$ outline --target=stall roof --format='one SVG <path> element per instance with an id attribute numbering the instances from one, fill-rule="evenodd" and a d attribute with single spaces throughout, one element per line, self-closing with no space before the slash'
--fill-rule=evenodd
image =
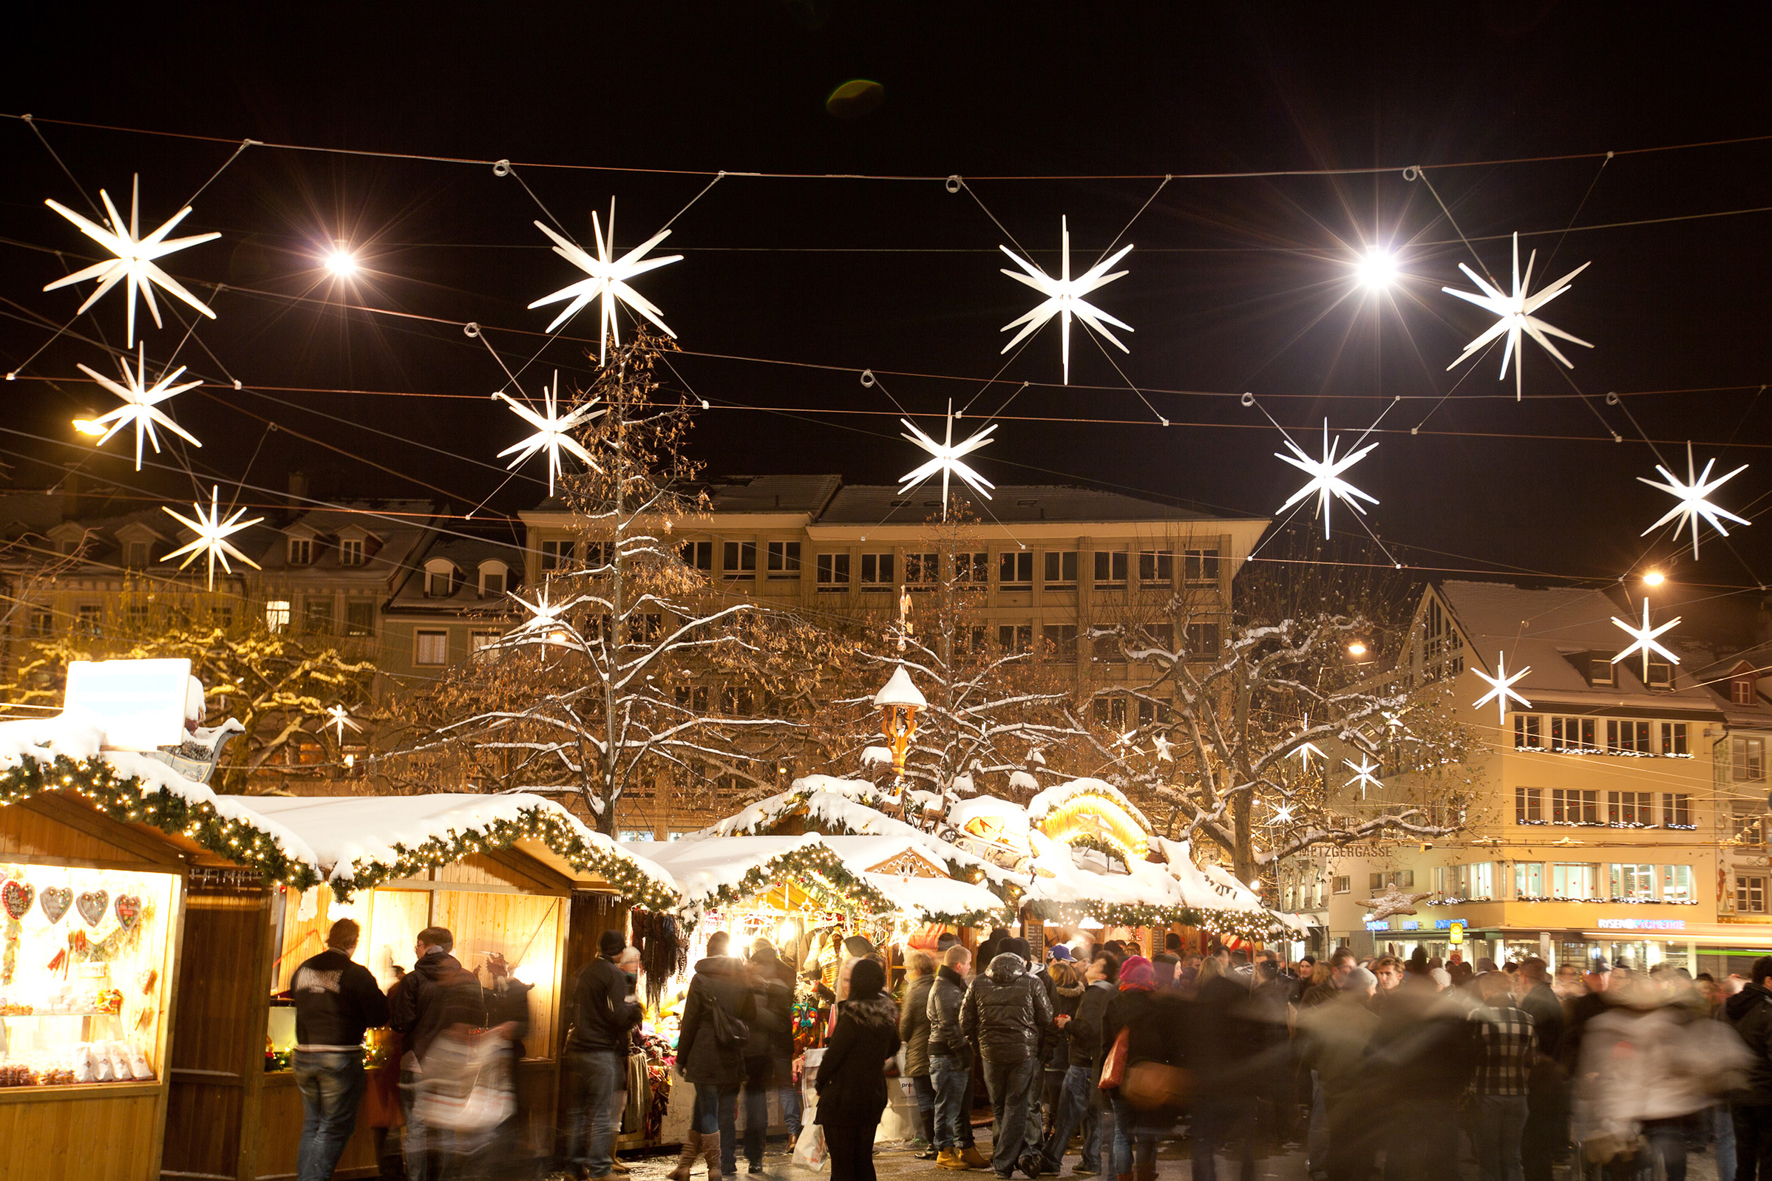
<path id="1" fill-rule="evenodd" d="M 1148 833 L 1154 831 L 1154 827 L 1144 813 L 1118 787 L 1098 778 L 1084 777 L 1067 781 L 1041 791 L 1031 799 L 1025 811 L 1035 824 L 1044 819 L 1051 811 L 1077 796 L 1097 795 L 1117 803 Z"/>

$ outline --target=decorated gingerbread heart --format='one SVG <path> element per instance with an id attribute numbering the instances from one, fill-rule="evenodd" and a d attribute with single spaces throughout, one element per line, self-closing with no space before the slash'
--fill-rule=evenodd
<path id="1" fill-rule="evenodd" d="M 13 920 L 20 920 L 30 910 L 35 894 L 34 888 L 30 884 L 16 880 L 6 880 L 0 887 L 0 906 Z"/>
<path id="2" fill-rule="evenodd" d="M 139 921 L 141 914 L 141 901 L 138 896 L 128 895 L 120 895 L 115 899 L 114 910 L 120 927 L 125 931 L 131 930 Z"/>
<path id="3" fill-rule="evenodd" d="M 89 927 L 96 927 L 102 921 L 110 900 L 108 891 L 98 890 L 80 893 L 75 903 L 77 911 Z"/>
<path id="4" fill-rule="evenodd" d="M 40 906 L 47 919 L 52 925 L 59 922 L 66 914 L 73 901 L 73 893 L 69 887 L 44 887 L 40 894 Z"/>

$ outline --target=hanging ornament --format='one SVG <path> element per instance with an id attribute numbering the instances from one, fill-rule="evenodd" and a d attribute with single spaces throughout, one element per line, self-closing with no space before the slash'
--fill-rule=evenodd
<path id="1" fill-rule="evenodd" d="M 560 617 L 577 600 L 561 603 L 550 602 L 547 585 L 543 585 L 538 589 L 536 601 L 532 603 L 513 593 L 512 598 L 530 612 L 530 618 L 520 625 L 513 634 L 543 632 L 548 642 L 566 642 L 565 626 Z"/>
<path id="2" fill-rule="evenodd" d="M 950 476 L 957 476 L 987 500 L 991 499 L 989 490 L 996 487 L 963 461 L 964 457 L 993 441 L 988 437 L 996 430 L 996 424 L 991 424 L 956 446 L 952 441 L 953 409 L 949 400 L 944 442 L 938 443 L 907 419 L 900 420 L 910 433 L 901 436 L 927 451 L 932 458 L 902 478 L 901 496 L 939 470 L 942 476 L 942 504 L 943 520 L 947 515 Z"/>
<path id="3" fill-rule="evenodd" d="M 1345 783 L 1344 787 L 1352 786 L 1357 783 L 1360 785 L 1362 798 L 1364 798 L 1368 786 L 1380 788 L 1384 785 L 1372 773 L 1381 768 L 1379 764 L 1372 763 L 1364 753 L 1360 763 L 1356 764 L 1350 760 L 1344 759 L 1344 765 L 1355 772 L 1354 777 Z"/>
<path id="4" fill-rule="evenodd" d="M 581 404 L 562 416 L 558 412 L 558 373 L 556 369 L 553 384 L 543 388 L 545 417 L 501 392 L 492 397 L 505 401 L 515 413 L 536 429 L 536 433 L 499 453 L 500 458 L 520 452 L 510 463 L 507 470 L 513 470 L 544 448 L 548 454 L 548 493 L 553 496 L 555 477 L 561 474 L 560 450 L 564 449 L 581 460 L 594 470 L 601 471 L 590 454 L 569 432 L 605 414 L 608 408 L 598 408 L 596 397 Z"/>
<path id="5" fill-rule="evenodd" d="M 1401 891 L 1393 885 L 1369 899 L 1362 901 L 1360 905 L 1370 908 L 1370 921 L 1381 922 L 1395 915 L 1417 914 L 1415 904 L 1421 900 L 1431 897 L 1431 893 L 1414 893 Z"/>
<path id="6" fill-rule="evenodd" d="M 1311 756 L 1321 759 L 1326 759 L 1324 753 L 1313 743 L 1307 741 L 1294 749 L 1291 753 L 1299 758 L 1304 768 L 1308 771 Z"/>
<path id="7" fill-rule="evenodd" d="M 682 259 L 681 254 L 644 260 L 644 255 L 670 235 L 667 228 L 618 259 L 614 257 L 614 201 L 612 197 L 609 230 L 606 239 L 594 210 L 592 214 L 597 253 L 595 257 L 538 220 L 534 224 L 555 242 L 554 252 L 587 274 L 587 278 L 528 304 L 530 310 L 563 300 L 571 301 L 547 328 L 549 334 L 595 299 L 600 299 L 599 364 L 604 364 L 608 342 L 620 343 L 615 313 L 617 303 L 625 303 L 674 340 L 676 334 L 660 319 L 660 310 L 632 288 L 626 280 Z"/>
<path id="8" fill-rule="evenodd" d="M 1376 505 L 1379 501 L 1343 480 L 1341 475 L 1377 447 L 1376 441 L 1337 459 L 1339 436 L 1331 444 L 1325 417 L 1323 429 L 1323 458 L 1315 461 L 1288 437 L 1284 440 L 1294 455 L 1274 453 L 1277 457 L 1311 476 L 1311 480 L 1281 506 L 1279 511 L 1283 512 L 1315 491 L 1318 497 L 1317 513 L 1321 515 L 1325 526 L 1325 539 L 1330 537 L 1331 496 L 1363 515 L 1365 511 L 1354 498 L 1360 498 Z"/>
<path id="9" fill-rule="evenodd" d="M 1007 331 L 1022 325 L 1022 329 L 1000 352 L 1005 353 L 1044 325 L 1056 315 L 1060 317 L 1064 384 L 1068 385 L 1071 322 L 1073 315 L 1087 327 L 1126 353 L 1130 351 L 1102 322 L 1132 332 L 1133 328 L 1089 303 L 1083 297 L 1129 273 L 1125 270 L 1111 274 L 1104 273 L 1134 248 L 1130 244 L 1099 262 L 1074 280 L 1070 276 L 1070 256 L 1067 218 L 1061 216 L 1061 274 L 1056 280 L 1032 262 L 1017 255 L 1006 246 L 999 248 L 1026 273 L 1001 268 L 1002 273 L 1034 289 L 1047 298 L 1030 312 L 1012 321 L 999 331 Z"/>
<path id="10" fill-rule="evenodd" d="M 1643 601 L 1643 623 L 1640 629 L 1617 617 L 1612 617 L 1612 622 L 1632 637 L 1632 643 L 1612 658 L 1610 663 L 1616 665 L 1638 650 L 1642 653 L 1642 680 L 1646 686 L 1648 682 L 1648 664 L 1651 651 L 1659 654 L 1675 666 L 1680 663 L 1679 657 L 1658 642 L 1657 638 L 1679 624 L 1682 618 L 1677 617 L 1657 627 L 1651 627 L 1649 602 L 1646 597 Z"/>
<path id="11" fill-rule="evenodd" d="M 1506 378 L 1510 357 L 1513 361 L 1517 401 L 1522 397 L 1521 335 L 1523 331 L 1566 367 L 1572 369 L 1573 365 L 1547 338 L 1553 336 L 1590 348 L 1591 344 L 1538 319 L 1533 313 L 1569 289 L 1569 282 L 1591 264 L 1585 263 L 1534 295 L 1528 295 L 1536 251 L 1531 252 L 1523 281 L 1518 264 L 1518 232 L 1513 235 L 1513 287 L 1511 295 L 1505 294 L 1479 276 L 1465 263 L 1458 266 L 1481 290 L 1480 294 L 1444 287 L 1443 291 L 1481 307 L 1498 317 L 1496 323 L 1476 338 L 1447 369 L 1453 368 L 1505 333 L 1506 339 L 1500 374 L 1501 381 Z"/>
<path id="12" fill-rule="evenodd" d="M 127 290 L 126 348 L 135 345 L 135 300 L 139 291 L 157 327 L 163 326 L 152 288 L 155 283 L 211 320 L 216 314 L 153 261 L 169 254 L 222 236 L 217 231 L 168 241 L 166 237 L 193 209 L 188 205 L 144 239 L 139 236 L 139 174 L 133 181 L 131 214 L 127 228 L 105 189 L 99 193 L 108 215 L 108 229 L 51 199 L 44 202 L 115 256 L 45 285 L 46 292 L 92 278 L 99 279 L 98 285 L 76 312 L 81 315 L 114 286 L 123 281 Z"/>
<path id="13" fill-rule="evenodd" d="M 348 712 L 342 704 L 335 704 L 327 710 L 328 721 L 324 725 L 334 728 L 336 732 L 336 741 L 342 744 L 344 731 L 347 727 L 354 732 L 361 732 L 362 726 L 350 717 Z"/>
<path id="14" fill-rule="evenodd" d="M 1639 481 L 1675 496 L 1678 503 L 1640 535 L 1645 536 L 1677 517 L 1681 523 L 1675 530 L 1675 535 L 1689 523 L 1692 536 L 1693 554 L 1695 561 L 1699 555 L 1699 519 L 1706 521 L 1721 535 L 1727 537 L 1728 532 L 1719 518 L 1725 518 L 1744 526 L 1752 523 L 1709 502 L 1709 496 L 1749 465 L 1744 464 L 1713 481 L 1710 476 L 1716 460 L 1709 459 L 1701 474 L 1694 476 L 1695 466 L 1691 443 L 1687 442 L 1688 478 L 1683 483 L 1662 465 L 1655 466 L 1665 483 L 1638 476 Z"/>
<path id="15" fill-rule="evenodd" d="M 1513 698 L 1524 708 L 1531 709 L 1531 702 L 1512 689 L 1512 685 L 1530 672 L 1530 665 L 1509 676 L 1505 670 L 1504 654 L 1498 651 L 1497 674 L 1492 677 L 1475 667 L 1470 671 L 1491 686 L 1491 691 L 1475 702 L 1473 708 L 1480 709 L 1491 700 L 1497 700 L 1499 712 L 1499 723 L 1505 727 L 1508 699 Z"/>
<path id="16" fill-rule="evenodd" d="M 204 513 L 199 502 L 192 505 L 198 519 L 192 520 L 169 508 L 162 509 L 198 535 L 193 540 L 161 559 L 168 562 L 184 554 L 189 554 L 178 569 L 183 570 L 201 553 L 207 555 L 208 589 L 214 591 L 214 568 L 218 558 L 227 574 L 232 572 L 228 560 L 230 556 L 257 570 L 262 568 L 225 539 L 251 526 L 262 522 L 264 517 L 243 521 L 238 520 L 248 509 L 238 508 L 224 523 L 219 514 L 219 487 L 212 484 L 212 507 L 209 514 Z"/>
<path id="17" fill-rule="evenodd" d="M 1168 761 L 1173 762 L 1173 757 L 1171 751 L 1171 741 L 1167 735 L 1160 733 L 1153 735 L 1153 743 L 1158 761 Z"/>
<path id="18" fill-rule="evenodd" d="M 132 373 L 125 358 L 118 359 L 125 384 L 120 384 L 81 363 L 76 365 L 96 382 L 122 399 L 125 404 L 94 419 L 94 427 L 113 423 L 96 445 L 100 447 L 127 424 L 133 422 L 135 429 L 135 471 L 141 471 L 143 438 L 144 434 L 158 455 L 161 449 L 155 428 L 156 422 L 200 448 L 203 444 L 158 408 L 158 403 L 202 384 L 201 380 L 172 385 L 187 369 L 181 366 L 149 387 L 145 378 L 145 342 L 138 347 L 138 368 Z"/>

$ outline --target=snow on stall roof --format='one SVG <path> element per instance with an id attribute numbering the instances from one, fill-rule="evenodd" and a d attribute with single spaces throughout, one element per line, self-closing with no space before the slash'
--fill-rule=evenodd
<path id="1" fill-rule="evenodd" d="M 1154 842 L 1167 859 L 1169 871 L 1180 883 L 1191 904 L 1202 909 L 1242 911 L 1248 913 L 1262 913 L 1266 911 L 1255 894 L 1219 866 L 1200 867 L 1193 859 L 1190 842 L 1157 837 Z"/>
<path id="2" fill-rule="evenodd" d="M 1101 873 L 1077 864 L 1071 846 L 1036 833 L 1031 834 L 1036 854 L 1034 861 L 1036 872 L 1025 896 L 1027 902 L 1049 902 L 1086 907 L 1093 903 L 1171 907 L 1197 904 L 1183 894 L 1180 883 L 1160 866 L 1150 862 L 1136 861 L 1127 873 Z"/>
<path id="3" fill-rule="evenodd" d="M 903 911 L 928 921 L 938 921 L 938 916 L 986 913 L 1008 922 L 1009 909 L 1001 898 L 982 886 L 945 878 L 910 877 L 890 874 L 869 873 L 864 876 L 877 889 Z"/>
<path id="4" fill-rule="evenodd" d="M 951 804 L 947 814 L 947 821 L 956 828 L 962 828 L 973 819 L 991 819 L 999 821 L 1006 829 L 1015 832 L 1026 832 L 1031 824 L 1028 811 L 1024 806 L 991 795 L 979 795 Z"/>
<path id="5" fill-rule="evenodd" d="M 1096 778 L 1082 777 L 1056 785 L 1041 792 L 1030 801 L 1026 809 L 1028 816 L 1036 823 L 1051 811 L 1078 795 L 1091 794 L 1103 796 L 1114 801 L 1127 811 L 1146 832 L 1154 830 L 1147 816 L 1117 788 L 1108 782 Z"/>

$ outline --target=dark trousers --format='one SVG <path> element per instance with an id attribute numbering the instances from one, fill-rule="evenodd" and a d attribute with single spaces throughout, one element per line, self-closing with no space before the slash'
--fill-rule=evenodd
<path id="1" fill-rule="evenodd" d="M 1569 1086 L 1558 1066 L 1549 1060 L 1541 1060 L 1534 1067 L 1529 1086 L 1527 1119 L 1522 1136 L 1521 1156 L 1525 1181 L 1552 1181 L 1552 1164 L 1567 1149 L 1567 1132 L 1570 1116 L 1570 1097 Z"/>
<path id="2" fill-rule="evenodd" d="M 1732 1115 L 1735 1138 L 1736 1166 L 1735 1181 L 1772 1181 L 1772 1105 L 1755 1105 L 1735 1104 Z"/>
<path id="3" fill-rule="evenodd" d="M 873 1161 L 873 1144 L 878 1122 L 878 1112 L 873 1120 L 845 1120 L 839 1124 L 823 1124 L 832 1181 L 875 1181 L 876 1176 Z"/>

